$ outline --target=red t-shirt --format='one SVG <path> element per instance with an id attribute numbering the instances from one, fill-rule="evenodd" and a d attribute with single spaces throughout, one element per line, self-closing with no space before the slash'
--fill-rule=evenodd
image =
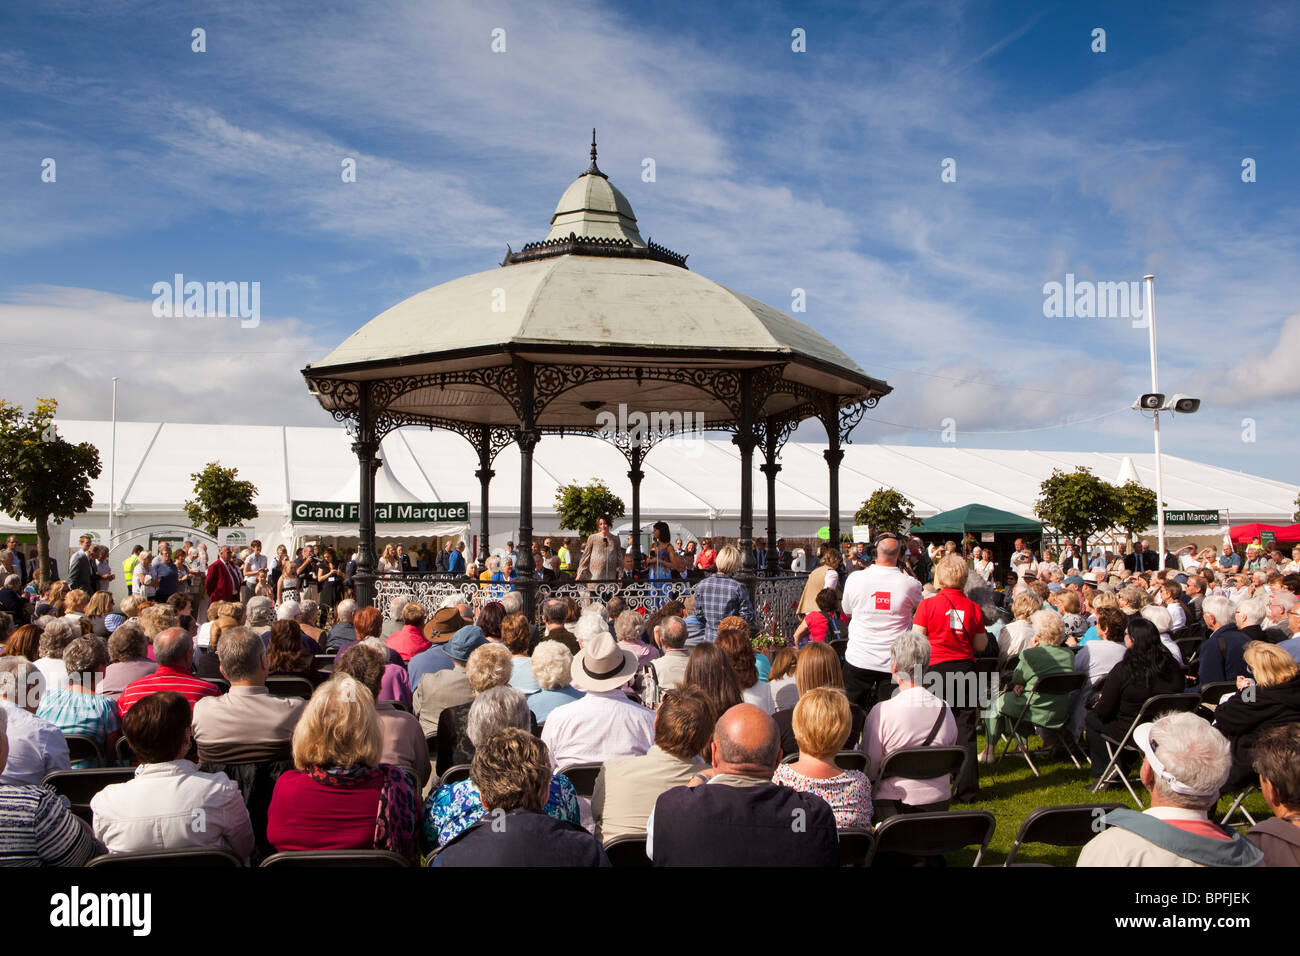
<path id="1" fill-rule="evenodd" d="M 826 642 L 828 626 L 826 613 L 819 610 L 807 613 L 805 620 L 808 624 L 808 629 L 810 640 L 818 642 Z M 848 635 L 847 630 L 848 626 L 847 619 L 841 614 L 833 613 L 829 615 L 834 624 L 838 626 L 838 635 L 830 639 L 845 639 Z"/>
<path id="2" fill-rule="evenodd" d="M 354 787 L 338 787 L 322 784 L 301 770 L 293 769 L 282 774 L 275 785 L 267 816 L 267 838 L 277 851 L 316 850 L 372 849 L 380 794 L 384 779 L 382 775 Z"/>
<path id="3" fill-rule="evenodd" d="M 217 685 L 167 666 L 160 666 L 154 673 L 129 683 L 120 695 L 117 702 L 119 715 L 124 716 L 131 706 L 142 698 L 158 692 L 170 691 L 179 693 L 187 699 L 191 706 L 198 700 L 207 696 L 219 696 L 221 692 Z"/>
<path id="4" fill-rule="evenodd" d="M 980 607 L 968 598 L 958 589 L 945 588 L 920 603 L 914 617 L 914 623 L 926 630 L 931 646 L 930 665 L 961 660 L 973 660 L 975 656 L 971 638 L 985 632 Z"/>

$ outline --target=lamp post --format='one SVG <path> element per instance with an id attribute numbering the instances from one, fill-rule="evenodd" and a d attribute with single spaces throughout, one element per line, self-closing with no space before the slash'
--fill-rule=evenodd
<path id="1" fill-rule="evenodd" d="M 1160 435 L 1159 407 L 1153 412 L 1154 434 L 1154 447 L 1156 475 L 1158 549 L 1157 567 L 1164 565 L 1165 539 L 1164 508 Z M 1142 277 L 1146 284 L 1147 314 L 1149 337 L 1151 373 L 1151 393 L 1158 394 L 1156 335 L 1156 328 L 1154 310 L 1154 275 L 1149 274 Z"/>

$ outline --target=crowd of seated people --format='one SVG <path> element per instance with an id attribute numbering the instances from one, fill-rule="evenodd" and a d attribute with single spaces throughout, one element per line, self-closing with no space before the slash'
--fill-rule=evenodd
<path id="1" fill-rule="evenodd" d="M 43 613 L 20 627 L 4 623 L 0 671 L 0 863 L 80 865 L 99 853 L 220 847 L 252 866 L 271 853 L 307 850 L 383 850 L 440 865 L 608 865 L 608 841 L 641 836 L 655 865 L 835 865 L 839 831 L 870 829 L 893 817 L 967 800 L 971 779 L 880 776 L 891 754 L 910 748 L 970 746 L 974 717 L 983 712 L 987 759 L 1018 718 L 1022 736 L 1047 727 L 1081 740 L 1096 782 L 1113 759 L 1105 738 L 1133 742 L 1119 769 L 1137 772 L 1153 803 L 1147 813 L 1108 815 L 1108 832 L 1084 852 L 1082 864 L 1296 865 L 1299 860 L 1300 669 L 1292 643 L 1294 589 L 1279 578 L 1229 582 L 1204 569 L 1185 585 L 1169 572 L 1130 574 L 1116 586 L 1103 574 L 1019 579 L 1001 596 L 951 554 L 939 559 L 934 588 L 866 609 L 855 596 L 842 615 L 823 587 L 806 643 L 756 653 L 751 620 L 707 611 L 705 628 L 682 601 L 649 618 L 621 602 L 545 600 L 534 627 L 513 590 L 473 611 L 457 596 L 432 612 L 400 598 L 381 611 L 345 598 L 323 616 L 308 598 L 275 601 L 259 593 L 210 603 L 201 628 L 183 601 L 156 602 L 137 595 L 122 602 L 51 587 Z M 131 763 L 136 777 L 99 790 L 86 828 L 43 781 L 53 772 Z M 1257 785 L 1274 815 L 1241 839 L 1209 818 L 1219 800 Z M 1225 681 L 1199 714 L 1137 716 L 1151 696 L 1192 691 Z M 980 709 L 952 698 L 952 685 L 985 658 L 999 687 Z M 1076 696 L 1034 694 L 1038 680 L 1069 672 L 1086 676 Z M 795 840 L 773 834 L 773 823 L 798 810 L 805 825 Z"/>

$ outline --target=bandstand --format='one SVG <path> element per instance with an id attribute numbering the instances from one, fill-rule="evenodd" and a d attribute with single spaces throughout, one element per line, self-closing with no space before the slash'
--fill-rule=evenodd
<path id="1" fill-rule="evenodd" d="M 891 387 L 868 374 L 823 336 L 777 309 L 689 271 L 685 257 L 642 237 L 629 202 L 598 167 L 594 131 L 590 167 L 563 192 L 544 238 L 508 252 L 499 267 L 450 281 L 406 299 L 365 324 L 324 359 L 302 370 L 310 392 L 350 432 L 360 471 L 360 513 L 356 595 L 363 605 L 404 593 L 432 607 L 457 590 L 475 604 L 500 586 L 441 575 L 376 575 L 374 489 L 380 439 L 403 425 L 445 428 L 461 434 L 477 451 L 480 488 L 480 559 L 486 559 L 492 466 L 499 451 L 513 441 L 520 452 L 517 586 L 531 611 L 541 597 L 572 591 L 577 597 L 624 595 L 634 608 L 690 591 L 686 581 L 546 583 L 535 580 L 531 550 L 533 449 L 546 435 L 582 434 L 602 437 L 616 445 L 629 462 L 632 527 L 640 527 L 641 464 L 655 445 L 689 427 L 729 432 L 742 460 L 739 481 L 742 572 L 765 624 L 784 623 L 803 584 L 800 575 L 755 575 L 752 470 L 756 450 L 766 482 L 767 548 L 776 553 L 776 480 L 783 445 L 800 422 L 816 417 L 827 430 L 830 541 L 840 541 L 838 471 L 852 429 Z M 612 431 L 607 424 L 621 409 L 644 414 L 644 426 Z M 639 537 L 633 536 L 633 561 L 640 568 Z M 687 464 L 675 476 L 690 484 Z"/>

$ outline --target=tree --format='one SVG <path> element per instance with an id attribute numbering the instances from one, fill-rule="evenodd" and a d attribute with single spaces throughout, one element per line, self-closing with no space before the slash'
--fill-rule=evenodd
<path id="1" fill-rule="evenodd" d="M 236 526 L 258 517 L 259 512 L 253 501 L 258 492 L 253 483 L 237 479 L 237 468 L 223 468 L 218 461 L 207 464 L 203 471 L 190 476 L 194 481 L 195 500 L 187 500 L 183 507 L 193 527 L 204 530 L 207 534 L 215 536 L 220 526 Z"/>
<path id="2" fill-rule="evenodd" d="M 1035 504 L 1034 513 L 1043 523 L 1059 533 L 1078 540 L 1086 551 L 1088 537 L 1118 526 L 1123 519 L 1119 490 L 1112 485 L 1096 476 L 1088 468 L 1080 467 L 1069 474 L 1056 469 L 1040 486 L 1040 495 Z"/>
<path id="3" fill-rule="evenodd" d="M 1131 539 L 1143 534 L 1151 525 L 1156 523 L 1158 514 L 1157 498 L 1155 492 L 1135 480 L 1130 479 L 1122 486 L 1113 489 L 1117 497 L 1120 514 L 1117 523 L 1118 527 L 1123 528 Z"/>
<path id="4" fill-rule="evenodd" d="M 556 490 L 556 511 L 561 527 L 575 531 L 584 539 L 597 531 L 597 518 L 603 515 L 619 518 L 625 516 L 624 502 L 599 479 L 593 479 L 588 485 L 582 486 L 576 483 L 571 483 Z"/>
<path id="5" fill-rule="evenodd" d="M 0 399 L 0 510 L 35 523 L 38 544 L 38 575 L 41 583 L 50 579 L 48 520 L 63 521 L 86 511 L 94 504 L 89 480 L 98 478 L 102 470 L 98 450 L 90 443 L 73 444 L 59 437 L 53 423 L 58 402 L 49 398 L 37 400 L 35 407 L 24 416 L 22 408 Z"/>
<path id="6" fill-rule="evenodd" d="M 894 489 L 879 488 L 861 505 L 854 517 L 855 524 L 867 525 L 874 536 L 886 532 L 905 533 L 916 521 L 913 502 Z"/>

